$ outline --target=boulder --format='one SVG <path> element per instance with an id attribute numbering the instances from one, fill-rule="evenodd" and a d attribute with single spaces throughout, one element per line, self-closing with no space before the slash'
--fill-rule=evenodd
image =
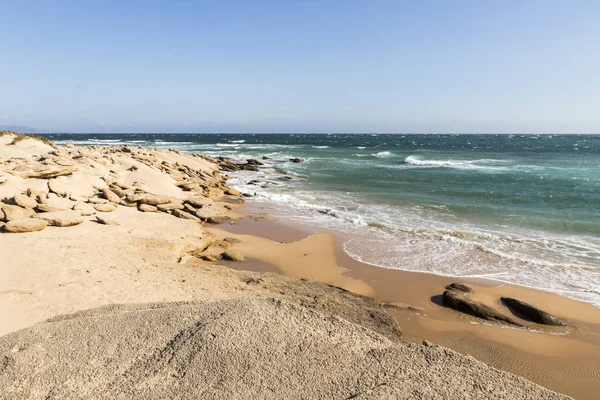
<path id="1" fill-rule="evenodd" d="M 467 293 L 472 291 L 472 289 L 468 286 L 464 284 L 456 282 L 450 284 L 445 287 L 446 290 L 456 290 Z"/>
<path id="2" fill-rule="evenodd" d="M 48 187 L 50 191 L 62 197 L 67 197 L 69 194 L 68 188 L 65 182 L 62 181 L 57 179 L 53 179 L 48 181 Z"/>
<path id="3" fill-rule="evenodd" d="M 493 321 L 505 322 L 517 326 L 523 326 L 523 325 L 511 318 L 500 313 L 491 307 L 472 298 L 465 293 L 457 290 L 446 290 L 443 294 L 443 304 L 446 306 L 482 319 Z"/>
<path id="4" fill-rule="evenodd" d="M 233 244 L 241 243 L 242 241 L 239 239 L 231 237 L 227 237 L 222 240 L 224 241 Z"/>
<path id="5" fill-rule="evenodd" d="M 534 306 L 516 299 L 506 297 L 502 297 L 501 300 L 503 304 L 512 309 L 523 315 L 528 319 L 539 324 L 559 326 L 567 326 L 566 322 Z"/>
<path id="6" fill-rule="evenodd" d="M 40 219 L 34 218 L 27 218 L 25 219 L 21 219 L 10 221 L 5 224 L 3 228 L 5 232 L 15 233 L 19 233 L 32 232 L 39 231 L 45 228 L 48 224 L 48 222 Z"/>
<path id="7" fill-rule="evenodd" d="M 70 210 L 65 211 L 51 212 L 37 214 L 36 217 L 43 220 L 47 221 L 49 225 L 53 226 L 62 227 L 67 227 L 77 225 L 82 223 L 83 219 L 80 213 L 76 211 Z"/>
<path id="8" fill-rule="evenodd" d="M 128 207 L 136 207 L 139 205 L 135 202 L 129 202 L 125 199 L 124 199 L 118 204 Z"/>
<path id="9" fill-rule="evenodd" d="M 0 221 L 4 221 L 5 217 L 4 211 L 1 208 L 0 210 Z"/>
<path id="10" fill-rule="evenodd" d="M 172 214 L 177 217 L 180 218 L 192 220 L 199 220 L 199 218 L 191 214 L 181 210 L 176 209 L 172 211 Z"/>
<path id="11" fill-rule="evenodd" d="M 184 210 L 184 205 L 180 203 L 167 203 L 165 204 L 160 204 L 156 206 L 157 209 L 164 212 L 169 212 L 176 209 L 179 210 Z"/>
<path id="12" fill-rule="evenodd" d="M 183 210 L 190 213 L 195 214 L 195 213 L 197 210 L 196 208 L 187 203 L 184 203 L 184 208 Z"/>
<path id="13" fill-rule="evenodd" d="M 93 207 L 96 211 L 103 212 L 112 212 L 116 210 L 117 207 L 118 206 L 113 203 L 105 203 L 101 204 L 94 204 Z"/>
<path id="14" fill-rule="evenodd" d="M 113 184 L 108 188 L 118 196 L 121 198 L 125 197 L 127 195 L 126 191 L 121 188 L 120 186 Z"/>
<path id="15" fill-rule="evenodd" d="M 9 222 L 9 221 L 18 220 L 22 219 L 29 218 L 35 214 L 34 210 L 24 208 L 14 205 L 8 205 L 0 202 L 0 209 L 2 209 L 4 216 L 4 221 Z"/>
<path id="16" fill-rule="evenodd" d="M 94 204 L 103 204 L 110 203 L 107 199 L 103 198 L 96 197 L 92 197 L 88 199 L 88 202 Z"/>
<path id="17" fill-rule="evenodd" d="M 298 158 L 290 158 L 289 161 L 293 163 L 300 163 L 304 162 L 304 159 Z"/>
<path id="18" fill-rule="evenodd" d="M 101 216 L 102 215 L 97 215 L 96 217 L 96 221 L 99 223 L 106 225 L 120 225 L 120 224 L 116 219 L 105 215 Z"/>
<path id="19" fill-rule="evenodd" d="M 200 208 L 204 206 L 213 204 L 213 200 L 207 197 L 199 196 L 195 196 L 187 199 L 185 202 L 196 208 Z"/>
<path id="20" fill-rule="evenodd" d="M 83 216 L 90 216 L 95 214 L 96 210 L 91 205 L 84 203 L 77 203 L 73 208 L 73 210 L 79 212 Z"/>
<path id="21" fill-rule="evenodd" d="M 222 224 L 227 222 L 231 220 L 231 217 L 224 215 L 219 215 L 217 216 L 213 216 L 208 218 L 207 221 L 208 223 L 215 224 Z"/>
<path id="22" fill-rule="evenodd" d="M 103 196 L 109 201 L 113 203 L 118 204 L 120 203 L 121 199 L 118 195 L 108 188 L 104 188 L 102 191 Z"/>
<path id="23" fill-rule="evenodd" d="M 168 196 L 147 194 L 138 201 L 138 202 L 142 204 L 155 205 L 170 203 L 172 199 Z"/>
<path id="24" fill-rule="evenodd" d="M 158 210 L 159 209 L 155 206 L 150 205 L 146 204 L 141 204 L 138 206 L 138 210 L 142 212 L 157 212 Z"/>
<path id="25" fill-rule="evenodd" d="M 13 197 L 13 200 L 14 204 L 24 208 L 32 209 L 36 207 L 37 206 L 37 202 L 33 199 L 23 194 L 18 194 Z"/>
<path id="26" fill-rule="evenodd" d="M 232 250 L 228 250 L 224 252 L 220 255 L 226 260 L 233 261 L 244 261 L 244 259 L 243 255 L 238 252 Z"/>

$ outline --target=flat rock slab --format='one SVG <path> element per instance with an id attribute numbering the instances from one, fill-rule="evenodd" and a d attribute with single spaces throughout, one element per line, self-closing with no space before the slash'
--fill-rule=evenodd
<path id="1" fill-rule="evenodd" d="M 141 204 L 138 206 L 138 210 L 142 212 L 157 212 L 158 210 L 159 209 L 155 206 L 150 205 L 146 204 Z"/>
<path id="2" fill-rule="evenodd" d="M 165 204 L 172 202 L 172 198 L 168 196 L 158 195 L 154 195 L 148 194 L 139 199 L 138 202 L 142 204 L 154 205 Z"/>
<path id="3" fill-rule="evenodd" d="M 222 258 L 226 260 L 232 261 L 236 261 L 241 262 L 239 261 L 244 261 L 244 258 L 242 254 L 236 251 L 231 250 L 227 250 L 221 254 Z"/>
<path id="4" fill-rule="evenodd" d="M 83 218 L 79 212 L 71 210 L 66 210 L 68 211 L 63 211 L 43 213 L 37 214 L 36 217 L 43 220 L 47 221 L 49 225 L 53 226 L 62 227 L 67 227 L 81 224 L 83 222 Z"/>
<path id="5" fill-rule="evenodd" d="M 18 194 L 13 197 L 14 204 L 24 208 L 34 209 L 37 205 L 37 203 L 34 199 L 22 194 Z"/>
<path id="6" fill-rule="evenodd" d="M 185 201 L 194 207 L 199 208 L 197 207 L 202 207 L 208 205 L 213 204 L 213 200 L 207 197 L 198 196 L 194 196 L 189 198 Z"/>
<path id="7" fill-rule="evenodd" d="M 104 215 L 105 216 L 97 215 L 96 217 L 96 221 L 102 224 L 107 225 L 120 225 L 120 222 L 114 218 Z"/>
<path id="8" fill-rule="evenodd" d="M 93 204 L 93 208 L 97 211 L 102 212 L 112 212 L 116 210 L 118 206 L 113 203 L 102 203 L 100 204 Z"/>
<path id="9" fill-rule="evenodd" d="M 49 179 L 61 176 L 70 175 L 77 171 L 77 167 L 73 166 L 72 167 L 58 168 L 53 168 L 35 171 L 35 172 L 23 175 L 23 177 L 29 178 L 40 179 Z"/>
<path id="10" fill-rule="evenodd" d="M 104 197 L 109 201 L 113 203 L 118 204 L 121 200 L 121 198 L 115 193 L 111 190 L 107 188 L 104 188 L 102 191 Z"/>
<path id="11" fill-rule="evenodd" d="M 8 205 L 0 202 L 0 209 L 3 211 L 4 217 L 3 219 L 7 222 L 14 220 L 18 220 L 28 218 L 34 215 L 35 213 L 33 210 L 14 205 Z"/>
<path id="12" fill-rule="evenodd" d="M 482 319 L 493 321 L 505 322 L 517 326 L 524 326 L 515 320 L 500 313 L 491 307 L 472 298 L 465 293 L 457 290 L 446 290 L 443 294 L 443 302 L 446 306 Z"/>
<path id="13" fill-rule="evenodd" d="M 198 221 L 200 219 L 195 216 L 191 214 L 181 210 L 176 209 L 172 211 L 173 215 L 179 218 L 185 219 L 194 220 Z"/>
<path id="14" fill-rule="evenodd" d="M 523 315 L 528 319 L 539 324 L 559 326 L 567 326 L 566 322 L 534 306 L 516 299 L 512 298 L 502 297 L 501 299 L 502 303 L 508 307 L 513 309 L 519 313 Z"/>
<path id="15" fill-rule="evenodd" d="M 39 231 L 43 229 L 48 226 L 48 222 L 44 220 L 36 218 L 25 218 L 27 219 L 14 220 L 9 222 L 5 224 L 3 228 L 5 232 L 16 233 L 22 233 Z"/>
<path id="16" fill-rule="evenodd" d="M 77 203 L 73 208 L 73 210 L 78 212 L 83 216 L 90 216 L 95 214 L 96 213 L 96 209 L 90 205 L 89 204 L 81 203 Z"/>

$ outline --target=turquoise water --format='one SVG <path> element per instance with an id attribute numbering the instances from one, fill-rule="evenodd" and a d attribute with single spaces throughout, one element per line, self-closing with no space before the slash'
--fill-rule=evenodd
<path id="1" fill-rule="evenodd" d="M 53 139 L 81 144 L 109 144 L 130 143 L 246 159 L 267 156 L 266 167 L 259 172 L 232 173 L 231 184 L 246 192 L 256 194 L 255 200 L 277 204 L 285 215 L 319 226 L 326 226 L 352 233 L 353 239 L 345 244 L 346 251 L 355 258 L 378 266 L 457 276 L 479 276 L 543 289 L 600 305 L 600 135 L 402 135 L 312 134 L 278 135 L 272 134 L 158 135 L 138 134 L 134 135 L 50 135 Z M 292 156 L 306 159 L 301 163 L 288 162 Z M 282 174 L 293 176 L 292 180 L 282 179 Z M 247 184 L 258 176 L 259 184 Z"/>

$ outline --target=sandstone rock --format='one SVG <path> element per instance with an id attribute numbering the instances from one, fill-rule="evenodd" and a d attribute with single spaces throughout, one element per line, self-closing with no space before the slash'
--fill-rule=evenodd
<path id="1" fill-rule="evenodd" d="M 231 237 L 227 237 L 222 240 L 224 241 L 233 244 L 241 243 L 242 241 L 239 239 Z"/>
<path id="2" fill-rule="evenodd" d="M 50 191 L 62 197 L 66 197 L 69 195 L 69 191 L 67 185 L 63 181 L 55 179 L 53 179 L 48 181 L 48 187 Z"/>
<path id="3" fill-rule="evenodd" d="M 101 204 L 94 204 L 93 207 L 96 211 L 103 212 L 112 212 L 116 210 L 117 207 L 118 206 L 113 203 L 105 203 Z"/>
<path id="4" fill-rule="evenodd" d="M 43 179 L 48 179 L 55 178 L 61 176 L 70 175 L 77 171 L 77 168 L 73 166 L 74 167 L 56 168 L 52 168 L 41 170 L 36 171 L 32 173 L 24 174 L 23 176 L 24 178 Z"/>
<path id="5" fill-rule="evenodd" d="M 239 196 L 242 194 L 241 192 L 237 190 L 232 188 L 228 188 L 225 192 L 226 195 Z"/>
<path id="6" fill-rule="evenodd" d="M 18 194 L 13 197 L 13 200 L 14 204 L 24 208 L 32 209 L 36 207 L 37 206 L 37 202 L 33 199 L 25 195 L 21 194 Z"/>
<path id="7" fill-rule="evenodd" d="M 105 215 L 101 216 L 102 215 L 97 215 L 96 217 L 96 221 L 102 224 L 107 225 L 120 225 L 120 224 L 116 219 Z"/>
<path id="8" fill-rule="evenodd" d="M 27 218 L 25 219 L 21 219 L 10 221 L 5 224 L 3 228 L 5 232 L 15 233 L 19 233 L 32 232 L 39 231 L 45 228 L 48 224 L 48 222 L 40 219 L 34 218 Z"/>
<path id="9" fill-rule="evenodd" d="M 36 211 L 43 213 L 46 212 L 51 212 L 64 211 L 65 209 L 66 208 L 57 207 L 53 205 L 46 203 L 41 203 L 43 204 L 38 204 L 36 207 Z"/>
<path id="10" fill-rule="evenodd" d="M 183 210 L 190 213 L 195 214 L 195 213 L 197 210 L 196 208 L 187 203 L 184 203 L 183 207 L 185 208 Z"/>
<path id="11" fill-rule="evenodd" d="M 80 213 L 76 211 L 70 210 L 62 211 L 42 213 L 36 215 L 37 218 L 47 221 L 49 225 L 54 226 L 63 227 L 67 227 L 77 225 L 82 223 L 83 219 Z"/>
<path id="12" fill-rule="evenodd" d="M 147 194 L 138 201 L 138 202 L 142 204 L 155 205 L 170 203 L 172 199 L 168 196 Z"/>
<path id="13" fill-rule="evenodd" d="M 111 190 L 107 188 L 104 188 L 102 191 L 103 196 L 109 201 L 116 204 L 119 204 L 121 200 L 120 197 Z"/>
<path id="14" fill-rule="evenodd" d="M 204 206 L 204 207 L 197 209 L 195 215 L 199 218 L 203 220 L 206 220 L 212 217 L 214 217 L 220 214 L 222 212 L 214 207 L 208 206 Z"/>
<path id="15" fill-rule="evenodd" d="M 78 211 L 83 216 L 90 216 L 95 214 L 96 210 L 91 205 L 83 203 L 77 203 L 73 208 L 74 211 Z"/>
<path id="16" fill-rule="evenodd" d="M 184 210 L 184 205 L 180 203 L 167 203 L 165 204 L 160 204 L 156 206 L 157 209 L 164 212 L 168 212 L 176 209 L 179 210 Z"/>
<path id="17" fill-rule="evenodd" d="M 125 197 L 127 194 L 125 190 L 124 190 L 119 186 L 115 184 L 113 184 L 108 188 L 118 196 L 121 198 Z"/>
<path id="18" fill-rule="evenodd" d="M 192 220 L 198 220 L 198 217 L 195 216 L 191 214 L 181 210 L 176 209 L 172 211 L 173 215 L 174 215 L 179 218 L 187 219 Z"/>
<path id="19" fill-rule="evenodd" d="M 201 259 L 208 262 L 214 262 L 218 261 L 222 258 L 221 255 L 211 254 L 204 254 L 200 255 L 200 259 Z"/>
<path id="20" fill-rule="evenodd" d="M 4 216 L 4 221 L 9 222 L 9 221 L 18 220 L 22 219 L 29 218 L 35 214 L 34 210 L 24 208 L 14 205 L 8 205 L 0 202 L 0 209 L 2 209 Z"/>
<path id="21" fill-rule="evenodd" d="M 139 205 L 135 202 L 129 202 L 125 199 L 124 199 L 118 204 L 128 207 L 136 207 Z"/>
<path id="22" fill-rule="evenodd" d="M 144 212 L 157 212 L 158 210 L 159 209 L 155 206 L 150 205 L 146 204 L 141 204 L 138 206 L 138 210 Z"/>
<path id="23" fill-rule="evenodd" d="M 528 319 L 539 324 L 559 326 L 563 326 L 567 325 L 566 322 L 536 307 L 529 304 L 513 298 L 502 297 L 501 300 L 506 306 L 511 308 L 523 315 Z"/>
<path id="24" fill-rule="evenodd" d="M 195 196 L 187 199 L 185 202 L 189 204 L 194 207 L 199 208 L 204 206 L 213 204 L 213 200 L 209 198 L 200 196 Z"/>
<path id="25" fill-rule="evenodd" d="M 472 289 L 468 286 L 464 284 L 456 282 L 450 284 L 445 287 L 446 290 L 456 290 L 467 293 L 472 291 Z"/>
<path id="26" fill-rule="evenodd" d="M 4 221 L 5 217 L 5 215 L 2 209 L 0 209 L 0 221 Z"/>
<path id="27" fill-rule="evenodd" d="M 211 245 L 211 246 L 220 247 L 224 249 L 227 249 L 232 246 L 232 243 L 222 240 L 215 240 Z"/>
<path id="28" fill-rule="evenodd" d="M 231 261 L 244 261 L 244 259 L 243 255 L 238 252 L 231 250 L 227 250 L 221 254 L 223 258 L 223 259 Z"/>
<path id="29" fill-rule="evenodd" d="M 94 204 L 103 204 L 110 203 L 107 199 L 103 198 L 96 197 L 92 197 L 88 199 L 88 202 Z"/>
<path id="30" fill-rule="evenodd" d="M 215 224 L 222 224 L 227 222 L 231 220 L 231 217 L 224 215 L 219 215 L 217 216 L 213 216 L 208 218 L 207 221 L 208 223 Z"/>
<path id="31" fill-rule="evenodd" d="M 518 326 L 523 326 L 523 325 L 509 317 L 506 316 L 498 312 L 493 308 L 474 299 L 465 293 L 457 290 L 446 290 L 443 294 L 443 302 L 446 306 L 465 313 L 487 320 L 504 322 Z"/>

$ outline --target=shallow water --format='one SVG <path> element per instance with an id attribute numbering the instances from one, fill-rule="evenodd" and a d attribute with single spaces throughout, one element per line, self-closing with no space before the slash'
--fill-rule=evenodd
<path id="1" fill-rule="evenodd" d="M 555 292 L 600 305 L 600 135 L 476 135 L 238 134 L 193 135 L 189 134 L 96 134 L 47 135 L 61 143 L 118 145 L 128 143 L 245 159 L 268 156 L 267 167 L 258 172 L 240 172 L 232 175 L 231 184 L 245 192 L 256 193 L 256 199 L 277 204 L 293 211 L 292 217 L 319 226 L 326 226 L 351 232 L 355 238 L 345 244 L 345 250 L 356 259 L 378 266 L 457 276 L 481 276 Z M 302 163 L 289 162 L 293 156 L 305 159 Z M 284 173 L 295 178 L 291 180 L 282 179 Z M 254 179 L 260 179 L 259 184 L 247 184 Z"/>

